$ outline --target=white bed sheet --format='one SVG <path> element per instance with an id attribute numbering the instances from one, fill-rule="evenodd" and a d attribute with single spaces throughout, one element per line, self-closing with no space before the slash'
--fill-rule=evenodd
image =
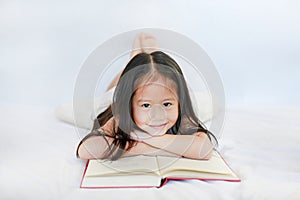
<path id="1" fill-rule="evenodd" d="M 0 129 L 1 133 L 0 150 L 0 199 L 112 199 L 174 199 L 268 199 L 299 199 L 300 195 L 300 106 L 271 107 L 265 108 L 261 107 L 241 108 L 236 107 L 226 111 L 226 118 L 222 136 L 220 140 L 219 150 L 225 159 L 243 181 L 239 183 L 199 181 L 171 181 L 161 188 L 137 189 L 80 189 L 79 186 L 85 163 L 75 157 L 75 149 L 80 139 L 77 135 L 76 130 L 73 126 L 60 121 L 55 118 L 53 107 L 25 106 L 0 103 Z"/>

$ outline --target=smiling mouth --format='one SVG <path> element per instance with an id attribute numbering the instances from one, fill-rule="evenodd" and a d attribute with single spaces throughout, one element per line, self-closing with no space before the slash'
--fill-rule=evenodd
<path id="1" fill-rule="evenodd" d="M 166 126 L 168 123 L 162 123 L 164 124 L 154 125 L 149 125 L 150 127 L 156 129 L 160 129 Z"/>

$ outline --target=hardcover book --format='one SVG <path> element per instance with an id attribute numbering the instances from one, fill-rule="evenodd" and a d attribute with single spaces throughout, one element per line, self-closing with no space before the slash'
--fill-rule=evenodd
<path id="1" fill-rule="evenodd" d="M 167 183 L 168 180 L 185 180 L 189 179 L 208 180 L 241 182 L 237 175 L 233 172 L 217 151 L 214 151 L 210 159 L 208 160 L 199 160 L 177 157 L 155 156 L 146 156 L 142 155 L 129 157 L 124 157 L 114 161 L 103 159 L 88 160 L 81 183 L 81 188 L 103 188 L 126 187 L 160 187 Z"/>

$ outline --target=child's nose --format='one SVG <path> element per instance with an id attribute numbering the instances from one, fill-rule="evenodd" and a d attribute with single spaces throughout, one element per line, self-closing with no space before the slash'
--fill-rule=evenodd
<path id="1" fill-rule="evenodd" d="M 152 109 L 148 111 L 150 112 L 148 113 L 149 115 L 150 120 L 164 120 L 166 118 L 166 114 L 164 109 L 163 109 L 161 105 L 153 105 Z"/>

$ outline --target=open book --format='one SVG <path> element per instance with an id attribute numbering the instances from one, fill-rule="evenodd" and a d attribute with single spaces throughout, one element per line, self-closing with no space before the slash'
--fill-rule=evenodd
<path id="1" fill-rule="evenodd" d="M 169 180 L 191 179 L 208 180 L 219 180 L 240 182 L 240 180 L 225 162 L 218 152 L 214 151 L 211 158 L 208 160 L 198 160 L 174 157 L 156 156 L 155 157 L 139 155 L 139 156 L 121 158 L 115 161 L 105 160 L 88 160 L 81 183 L 81 188 L 101 188 L 124 187 L 161 187 Z"/>

